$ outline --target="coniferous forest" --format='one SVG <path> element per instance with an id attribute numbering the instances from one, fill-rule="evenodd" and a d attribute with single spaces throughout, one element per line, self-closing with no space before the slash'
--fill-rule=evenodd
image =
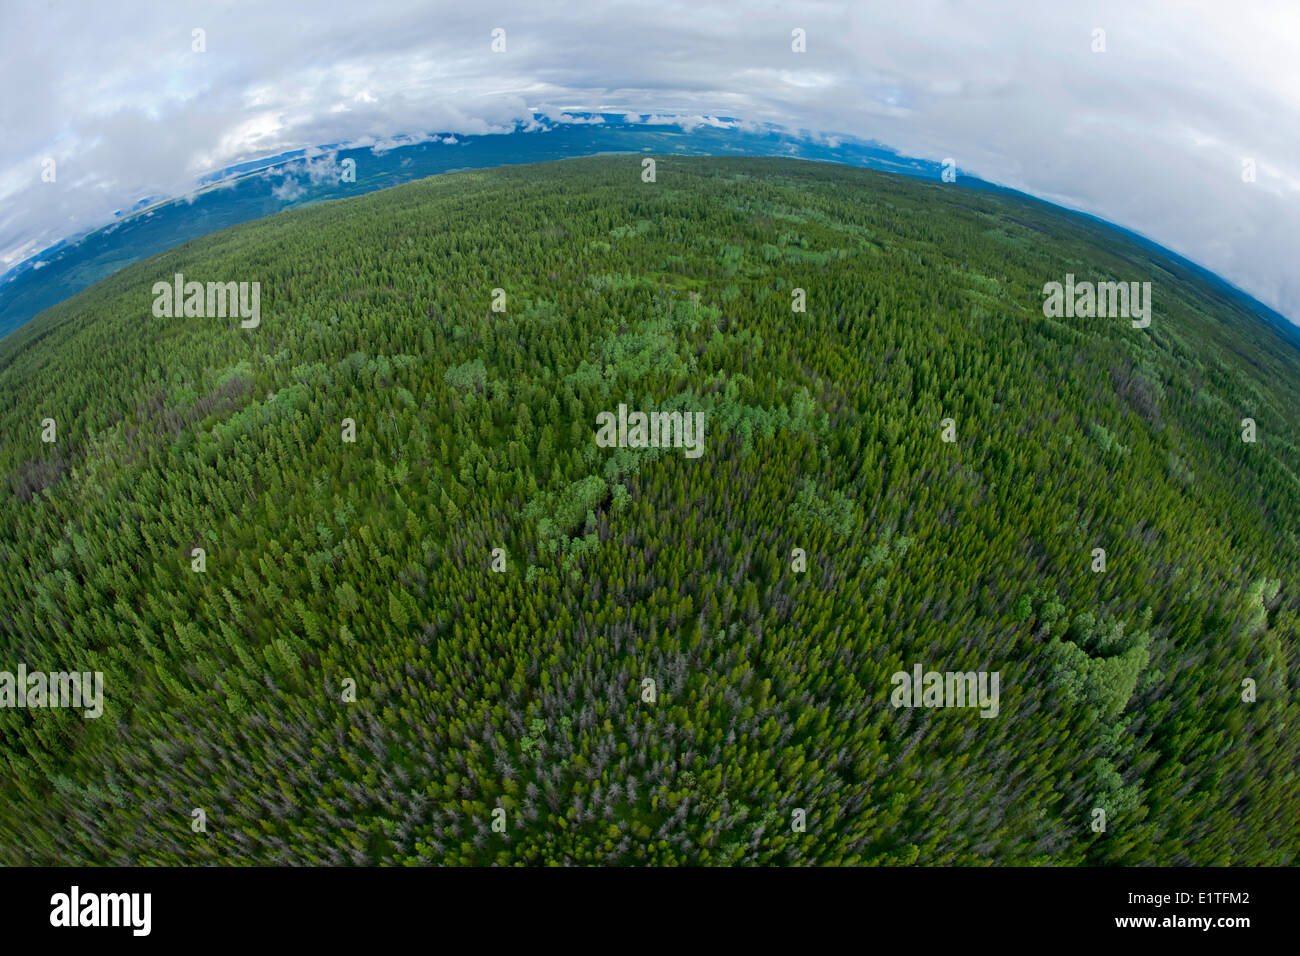
<path id="1" fill-rule="evenodd" d="M 612 156 L 444 175 L 227 229 L 123 269 L 0 341 L 0 670 L 103 672 L 103 716 L 50 707 L 0 707 L 0 864 L 245 864 L 1290 865 L 1300 842 L 1300 709 L 1296 703 L 1300 593 L 1300 350 L 1225 288 L 1101 223 L 1022 197 L 796 160 L 669 157 Z M 704 413 L 703 451 L 597 444 L 597 416 L 619 410 Z M 1044 285 L 1077 280 L 1151 283 L 1150 326 L 1121 317 L 1045 315 Z M 896 706 L 893 675 L 915 669 L 999 675 L 998 708 Z M 261 320 L 155 313 L 155 283 L 258 282 Z"/>

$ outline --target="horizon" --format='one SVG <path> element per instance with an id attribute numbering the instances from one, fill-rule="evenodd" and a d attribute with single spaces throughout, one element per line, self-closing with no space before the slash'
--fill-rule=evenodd
<path id="1" fill-rule="evenodd" d="M 138 206 L 188 196 L 218 172 L 333 143 L 349 148 L 501 133 L 536 124 L 535 115 L 581 123 L 594 114 L 633 116 L 648 124 L 669 117 L 689 128 L 778 129 L 832 143 L 847 137 L 929 163 L 951 162 L 967 175 L 1112 223 L 1201 266 L 1294 324 L 1300 323 L 1300 281 L 1292 265 L 1300 255 L 1300 86 L 1292 66 L 1300 9 L 1277 0 L 1226 8 L 1158 0 L 1137 4 L 1100 0 L 1081 10 L 990 0 L 976 7 L 942 2 L 872 5 L 754 3 L 739 21 L 722 5 L 634 0 L 611 9 L 544 11 L 512 0 L 474 11 L 407 0 L 376 0 L 362 9 L 330 4 L 318 19 L 240 1 L 222 5 L 136 0 L 136 16 L 76 5 L 14 10 L 1 61 L 11 89 L 29 91 L 0 105 L 0 124 L 11 134 L 0 147 L 0 269 L 6 277 L 63 243 L 126 219 Z"/>
<path id="2" fill-rule="evenodd" d="M 336 143 L 307 146 L 247 160 L 202 174 L 192 191 L 164 197 L 141 197 L 130 208 L 116 211 L 114 218 L 62 239 L 0 273 L 0 341 L 48 309 L 67 300 L 131 263 L 162 253 L 176 244 L 127 259 L 92 282 L 75 283 L 66 293 L 11 325 L 4 320 L 6 291 L 13 282 L 49 267 L 51 254 L 59 255 L 98 235 L 108 235 L 125 226 L 148 219 L 161 210 L 182 205 L 192 206 L 199 197 L 227 190 L 242 181 L 268 180 L 268 190 L 276 198 L 290 182 L 302 187 L 277 209 L 194 233 L 179 241 L 187 242 L 243 222 L 255 221 L 280 211 L 345 197 L 333 194 L 310 199 L 309 187 L 321 185 L 312 164 L 337 164 L 340 153 L 368 153 L 376 157 L 437 143 L 456 146 L 483 139 L 550 133 L 557 130 L 582 128 L 676 130 L 687 136 L 705 126 L 721 135 L 730 132 L 784 140 L 787 145 L 843 152 L 846 146 L 856 151 L 852 156 L 803 156 L 773 151 L 768 153 L 743 152 L 744 142 L 733 152 L 691 152 L 682 155 L 725 157 L 734 155 L 759 156 L 843 165 L 941 182 L 942 164 L 902 154 L 888 144 L 844 134 L 818 134 L 766 124 L 747 124 L 733 117 L 678 117 L 665 115 L 571 110 L 562 114 L 563 120 L 535 110 L 529 123 L 518 122 L 513 129 L 466 135 L 447 131 L 423 133 L 395 132 L 378 142 Z M 1032 199 L 1053 208 L 1084 217 L 1137 240 L 1216 281 L 1270 323 L 1283 322 L 1296 333 L 1291 342 L 1300 349 L 1300 315 L 1292 316 L 1275 308 L 1211 268 L 1161 243 L 1158 239 L 1092 213 L 997 182 L 970 175 L 957 167 L 954 184 L 967 188 L 998 190 Z M 524 156 L 517 161 L 493 162 L 417 174 L 357 190 L 350 195 L 362 195 L 416 180 L 455 172 L 597 156 L 606 151 L 598 150 L 545 159 Z M 649 147 L 614 151 L 658 155 Z M 281 188 L 269 185 L 276 172 L 282 177 Z M 879 154 L 888 154 L 894 161 L 883 161 Z"/>

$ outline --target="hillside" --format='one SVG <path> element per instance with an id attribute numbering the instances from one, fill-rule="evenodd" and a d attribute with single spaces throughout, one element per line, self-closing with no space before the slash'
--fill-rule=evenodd
<path id="1" fill-rule="evenodd" d="M 31 321 L 0 344 L 0 472 L 10 491 L 0 519 L 0 670 L 103 672 L 103 717 L 60 708 L 0 708 L 0 864 L 108 863 L 1292 864 L 1300 837 L 1300 711 L 1295 700 L 1300 568 L 1300 352 L 1272 326 L 1193 272 L 1094 222 L 1039 203 L 858 169 L 789 160 L 658 157 L 656 183 L 642 182 L 640 157 L 604 157 L 445 175 L 232 227 L 130 266 Z M 154 287 L 180 273 L 193 282 L 259 282 L 260 323 L 245 329 L 237 317 L 157 317 Z M 1151 283 L 1151 319 L 1045 316 L 1043 287 L 1067 279 Z M 598 445 L 599 415 L 627 411 L 704 413 L 701 451 Z M 894 674 L 921 671 L 997 673 L 997 710 L 893 706 Z"/>

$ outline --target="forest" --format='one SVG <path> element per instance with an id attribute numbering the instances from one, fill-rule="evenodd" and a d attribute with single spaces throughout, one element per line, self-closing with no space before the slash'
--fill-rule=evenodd
<path id="1" fill-rule="evenodd" d="M 102 716 L 65 708 L 0 707 L 0 865 L 1294 865 L 1300 840 L 1300 719 L 1296 677 L 1300 566 L 1300 349 L 1222 287 L 1098 222 L 1033 200 L 856 168 L 785 159 L 657 156 L 653 182 L 632 154 L 446 174 L 225 229 L 120 270 L 0 341 L 0 671 L 102 673 Z M 891 706 L 892 675 L 918 669 L 998 675 L 994 710 Z M 154 312 L 154 286 L 179 276 L 207 283 L 258 283 L 260 320 Z M 1149 283 L 1150 324 L 1085 312 L 1045 314 L 1045 286 L 1069 276 L 1095 283 Z M 699 456 L 660 443 L 596 440 L 622 410 L 701 424 Z"/>

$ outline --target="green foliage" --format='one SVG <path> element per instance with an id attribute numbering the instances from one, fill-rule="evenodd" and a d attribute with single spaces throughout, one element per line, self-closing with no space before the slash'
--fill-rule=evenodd
<path id="1" fill-rule="evenodd" d="M 792 510 L 796 516 L 802 519 L 822 523 L 839 536 L 844 537 L 852 533 L 855 526 L 853 504 L 841 491 L 833 490 L 823 497 L 812 482 L 804 481 L 795 499 Z"/>
<path id="2" fill-rule="evenodd" d="M 449 386 L 456 389 L 481 391 L 486 385 L 486 369 L 482 358 L 477 358 L 449 368 L 445 372 L 444 379 Z"/>
<path id="3" fill-rule="evenodd" d="M 1294 865 L 1300 838 L 1300 707 L 1295 690 L 1300 625 L 1300 419 L 1300 354 L 1263 321 L 1183 267 L 1091 221 L 1014 196 L 956 189 L 846 167 L 781 160 L 661 157 L 658 184 L 641 183 L 636 162 L 619 156 L 442 176 L 225 230 L 125 269 L 0 342 L 0 478 L 11 492 L 0 514 L 0 661 L 105 672 L 105 717 L 0 707 L 0 862 L 11 864 L 1044 864 Z M 1154 280 L 1158 307 L 1149 330 L 1111 319 L 1045 320 L 1040 289 L 1068 274 Z M 984 667 L 1002 674 L 999 717 L 890 707 L 889 675 L 919 662 L 939 670 Z M 148 315 L 150 285 L 174 274 L 261 281 L 262 325 Z M 705 454 L 596 447 L 594 417 L 618 407 L 706 413 Z M 210 831 L 200 839 L 187 826 L 191 807 L 206 807 Z M 1249 413 L 1262 440 L 1242 444 L 1237 422 Z M 509 834 L 490 830 L 494 807 L 508 806 Z M 58 444 L 39 441 L 44 416 L 58 420 Z M 957 444 L 938 440 L 943 418 L 957 421 Z M 489 570 L 494 547 L 510 554 L 505 574 Z M 192 548 L 206 548 L 207 572 L 190 571 Z M 491 312 L 493 288 L 508 291 L 508 312 Z M 1107 549 L 1107 572 L 1091 571 L 1092 548 Z M 1097 806 L 1108 811 L 1106 834 L 1087 825 Z M 806 290 L 807 312 L 791 312 L 791 288 Z M 808 571 L 791 570 L 794 547 L 807 550 Z M 807 831 L 791 830 L 792 809 L 807 810 Z M 343 419 L 356 421 L 356 443 L 340 441 Z"/>

